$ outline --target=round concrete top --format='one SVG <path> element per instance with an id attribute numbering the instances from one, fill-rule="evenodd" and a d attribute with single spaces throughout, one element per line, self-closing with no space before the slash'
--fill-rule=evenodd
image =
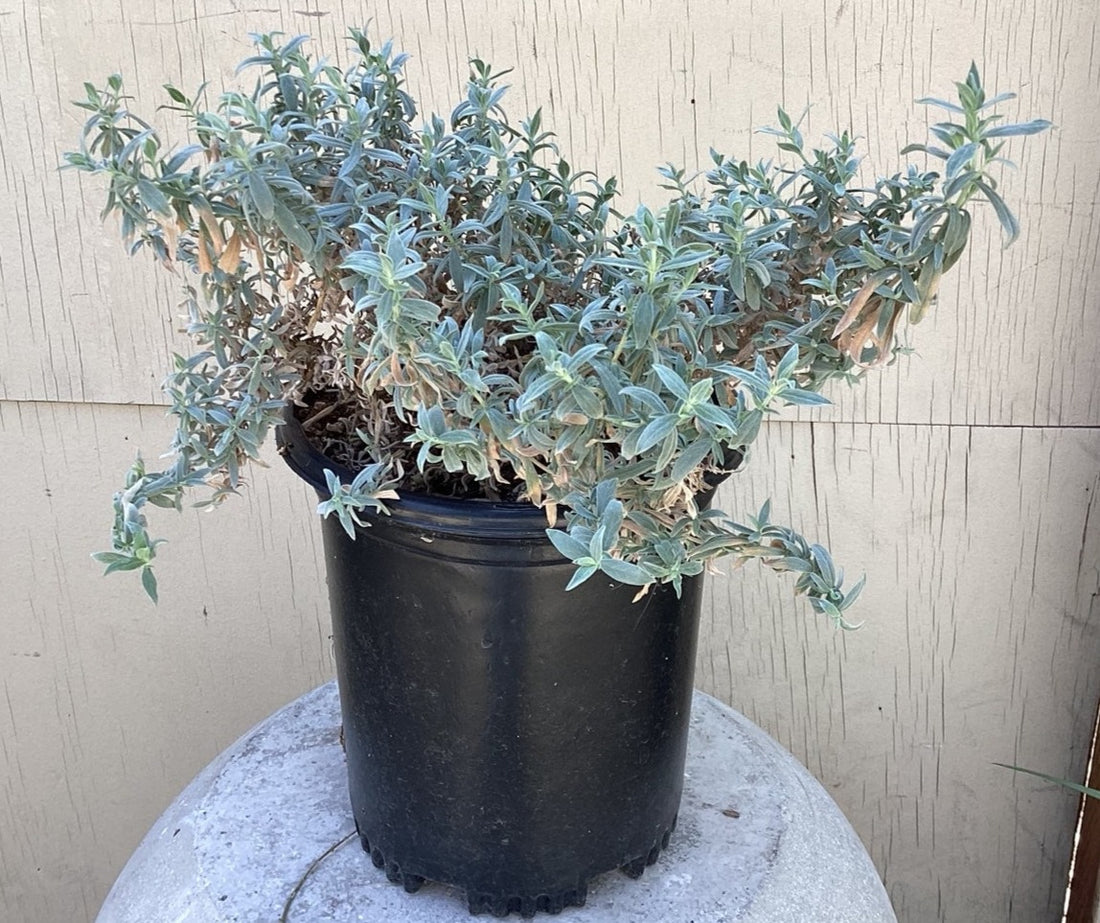
<path id="1" fill-rule="evenodd" d="M 359 846 L 351 818 L 339 732 L 339 705 L 334 682 L 304 695 L 257 726 L 209 765 L 162 815 L 127 864 L 98 915 L 98 923 L 456 923 L 470 921 L 463 895 L 451 888 L 429 882 L 413 896 L 387 881 Z M 563 923 L 781 923 L 897 923 L 884 889 L 867 854 L 845 818 L 815 779 L 771 738 L 744 717 L 703 693 L 695 692 L 684 792 L 678 827 L 667 850 L 639 881 L 614 872 L 591 881 L 586 906 L 567 909 L 555 918 Z"/>

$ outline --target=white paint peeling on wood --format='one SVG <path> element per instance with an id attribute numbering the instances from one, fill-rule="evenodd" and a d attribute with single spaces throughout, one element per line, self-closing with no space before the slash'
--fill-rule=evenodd
<path id="1" fill-rule="evenodd" d="M 382 0 L 368 9 L 350 0 L 200 0 L 87 4 L 69 0 L 0 0 L 0 235 L 0 455 L 9 483 L 0 560 L 0 918 L 58 923 L 87 919 L 144 828 L 204 761 L 252 721 L 329 674 L 328 629 L 311 497 L 280 465 L 256 474 L 242 498 L 209 517 L 166 515 L 161 607 L 152 611 L 132 581 L 101 580 L 86 554 L 103 542 L 110 494 L 138 445 L 154 458 L 169 441 L 160 409 L 155 404 L 170 349 L 179 347 L 175 283 L 143 260 L 131 260 L 96 217 L 103 190 L 55 167 L 77 136 L 82 81 L 121 71 L 146 112 L 161 102 L 160 84 L 228 86 L 252 31 L 312 32 L 321 51 L 340 59 L 344 29 L 373 16 L 376 33 L 411 52 L 409 82 L 431 109 L 451 110 L 471 53 L 508 68 L 514 114 L 542 107 L 570 162 L 620 176 L 624 208 L 660 197 L 654 165 L 670 160 L 705 167 L 709 146 L 755 160 L 775 151 L 752 127 L 773 122 L 776 101 L 798 114 L 809 102 L 808 137 L 850 124 L 863 135 L 869 173 L 891 169 L 897 149 L 926 130 L 918 95 L 947 92 L 975 58 L 988 85 L 1020 91 L 1009 117 L 1049 116 L 1058 128 L 1026 145 L 1004 185 L 1025 226 L 1021 242 L 1002 252 L 991 215 L 982 215 L 971 253 L 943 289 L 940 308 L 912 337 L 919 355 L 847 392 L 813 425 L 795 421 L 769 427 L 751 467 L 725 490 L 736 512 L 752 511 L 767 498 L 871 581 L 860 608 L 869 625 L 856 635 L 836 635 L 769 576 L 752 570 L 712 581 L 700 662 L 701 684 L 753 717 L 805 761 L 850 815 L 884 875 L 903 922 L 1052 919 L 1066 859 L 1073 799 L 990 765 L 995 760 L 1077 775 L 1097 694 L 1097 639 L 1100 377 L 1095 374 L 1100 181 L 1098 12 L 1091 0 L 889 0 L 883 3 L 666 0 L 612 4 L 494 0 Z M 309 563 L 291 571 L 287 562 L 301 545 Z"/>

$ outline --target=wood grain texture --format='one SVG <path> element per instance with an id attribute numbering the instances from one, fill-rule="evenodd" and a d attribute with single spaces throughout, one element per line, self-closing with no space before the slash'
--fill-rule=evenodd
<path id="1" fill-rule="evenodd" d="M 704 167 L 709 146 L 753 159 L 772 155 L 771 142 L 750 129 L 773 121 L 776 101 L 797 114 L 809 102 L 808 136 L 849 124 L 864 136 L 868 176 L 893 169 L 901 145 L 924 136 L 927 114 L 913 98 L 947 91 L 976 59 L 989 86 L 1020 91 L 1010 117 L 1049 116 L 1057 130 L 1026 145 L 1003 189 L 1023 219 L 1023 239 L 1004 251 L 989 213 L 933 316 L 911 336 L 919 355 L 847 392 L 812 425 L 798 418 L 768 427 L 751 464 L 723 493 L 730 512 L 752 512 L 766 499 L 870 582 L 859 611 L 869 624 L 856 635 L 836 635 L 775 579 L 752 568 L 711 582 L 700 661 L 700 684 L 745 712 L 795 752 L 838 798 L 882 871 L 903 923 L 1048 922 L 1060 907 L 1074 807 L 1060 791 L 991 766 L 996 760 L 1079 777 L 1091 708 L 1100 694 L 1098 655 L 1100 408 L 1098 296 L 1100 168 L 1098 13 L 1093 0 L 911 0 L 907 2 L 654 0 L 599 4 L 570 0 L 388 0 L 367 6 L 347 0 L 146 0 L 0 0 L 0 291 L 0 457 L 7 479 L 0 558 L 0 920 L 64 923 L 91 919 L 106 888 L 149 823 L 203 763 L 251 723 L 330 673 L 327 618 L 311 497 L 280 465 L 258 475 L 241 500 L 210 516 L 159 517 L 167 537 L 160 608 L 152 610 L 133 581 L 101 579 L 86 555 L 103 541 L 110 495 L 138 445 L 152 459 L 169 442 L 157 385 L 178 348 L 175 281 L 132 259 L 97 218 L 101 189 L 55 167 L 77 137 L 82 83 L 121 70 L 144 111 L 161 103 L 160 84 L 229 86 L 251 31 L 313 32 L 321 52 L 340 58 L 345 27 L 373 18 L 375 32 L 412 52 L 408 80 L 430 109 L 450 111 L 473 53 L 508 68 L 514 114 L 542 106 L 570 161 L 620 176 L 624 208 L 660 197 L 655 165 L 669 160 Z M 302 547 L 306 561 L 290 571 L 291 548 Z"/>
<path id="2" fill-rule="evenodd" d="M 104 191 L 94 180 L 56 171 L 62 152 L 76 144 L 80 117 L 67 101 L 83 96 L 82 82 L 121 70 L 140 110 L 149 113 L 164 100 L 161 83 L 217 90 L 234 81 L 233 66 L 248 53 L 247 33 L 267 29 L 313 33 L 317 51 L 340 59 L 345 27 L 372 16 L 376 33 L 411 51 L 409 82 L 428 110 L 451 111 L 473 53 L 510 68 L 511 106 L 517 116 L 542 105 L 571 162 L 620 176 L 627 212 L 640 199 L 660 201 L 655 165 L 668 161 L 705 168 L 710 147 L 751 158 L 771 157 L 775 146 L 751 129 L 774 122 L 776 102 L 797 114 L 808 104 L 807 137 L 850 126 L 864 138 L 867 177 L 897 169 L 901 145 L 925 138 L 929 111 L 912 100 L 933 91 L 945 96 L 975 58 L 989 86 L 1018 89 L 1022 99 L 1008 107 L 1010 117 L 1050 116 L 1057 131 L 1017 147 L 1020 169 L 1005 176 L 1005 196 L 1017 206 L 1026 232 L 1017 246 L 1002 252 L 993 215 L 983 208 L 972 253 L 944 287 L 940 309 L 912 338 L 922 358 L 856 392 L 841 394 L 829 420 L 1086 426 L 1100 420 L 1100 378 L 1088 373 L 1100 345 L 1095 313 L 1100 244 L 1095 205 L 1100 187 L 1097 12 L 1092 0 L 886 3 L 808 2 L 783 3 L 656 0 L 615 4 L 481 0 L 360 4 L 319 0 L 203 0 L 86 4 L 70 0 L 4 0 L 0 3 L 2 175 L 0 205 L 13 218 L 0 227 L 0 399 L 158 403 L 165 356 L 177 341 L 175 283 L 143 259 L 133 262 L 96 216 Z M 178 141 L 180 128 L 161 112 L 157 119 Z"/>
<path id="3" fill-rule="evenodd" d="M 789 584 L 753 566 L 709 580 L 698 684 L 739 708 L 785 744 L 821 779 L 853 822 L 876 862 L 904 923 L 983 920 L 1046 921 L 1060 904 L 1075 806 L 1062 792 L 991 765 L 1007 761 L 1070 777 L 1081 774 L 1100 665 L 1096 599 L 1100 592 L 1099 431 L 789 423 L 768 426 L 748 467 L 721 493 L 722 508 L 739 516 L 773 496 L 776 514 L 830 544 L 840 563 L 867 568 L 870 583 L 858 610 L 868 624 L 855 634 L 837 634 L 790 593 Z M 0 403 L 0 455 L 17 490 L 8 495 L 0 573 L 6 601 L 0 608 L 0 920 L 89 921 L 106 889 L 148 824 L 204 763 L 252 722 L 330 674 L 327 615 L 311 497 L 280 464 L 253 474 L 244 495 L 211 514 L 160 512 L 157 527 L 171 539 L 160 566 L 163 602 L 155 610 L 126 577 L 103 580 L 86 554 L 102 542 L 109 489 L 137 443 L 164 437 L 158 409 Z"/>
<path id="4" fill-rule="evenodd" d="M 710 580 L 698 676 L 699 686 L 733 704 L 788 746 L 826 785 L 854 825 L 877 863 L 901 921 L 1048 921 L 1060 917 L 1077 803 L 1056 787 L 995 767 L 994 761 L 1030 767 L 1061 777 L 1082 779 L 1100 675 L 1100 500 L 1100 431 L 872 425 L 784 424 L 770 429 L 743 473 L 735 476 L 718 500 L 728 512 L 751 511 L 771 495 L 777 522 L 788 518 L 829 545 L 840 564 L 857 562 L 869 577 L 858 611 L 868 622 L 859 632 L 837 634 L 780 584 L 749 569 Z"/>
<path id="5" fill-rule="evenodd" d="M 0 606 L 0 920 L 12 923 L 74 923 L 92 920 L 107 889 L 151 823 L 198 770 L 248 727 L 304 691 L 331 677 L 330 630 L 319 539 L 308 491 L 277 459 L 269 470 L 256 472 L 243 496 L 215 512 L 160 516 L 165 536 L 162 601 L 154 608 L 134 580 L 103 579 L 88 553 L 103 546 L 109 519 L 109 485 L 133 456 L 135 442 L 164 438 L 166 426 L 160 409 L 0 402 L 0 455 L 5 473 Z"/>

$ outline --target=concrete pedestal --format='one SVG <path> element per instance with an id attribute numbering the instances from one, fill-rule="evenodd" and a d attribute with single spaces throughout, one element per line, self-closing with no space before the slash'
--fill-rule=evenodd
<path id="1" fill-rule="evenodd" d="M 432 882 L 412 896 L 390 883 L 361 850 L 349 812 L 336 684 L 330 683 L 305 695 L 257 726 L 208 766 L 164 813 L 128 862 L 101 909 L 97 923 L 451 923 L 471 922 L 462 894 Z M 554 919 L 576 923 L 896 923 L 886 893 L 866 852 L 840 811 L 814 778 L 771 738 L 742 716 L 707 695 L 695 693 L 684 796 L 677 829 L 668 848 L 639 881 L 614 872 L 591 881 L 586 907 L 568 909 Z"/>

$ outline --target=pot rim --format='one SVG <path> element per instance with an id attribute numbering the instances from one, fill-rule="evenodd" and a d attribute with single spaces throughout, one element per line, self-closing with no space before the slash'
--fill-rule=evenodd
<path id="1" fill-rule="evenodd" d="M 452 535 L 457 537 L 548 541 L 546 533 L 549 528 L 565 529 L 566 524 L 561 512 L 553 526 L 548 522 L 544 511 L 529 501 L 510 502 L 473 498 L 449 498 L 398 488 L 399 500 L 386 501 L 386 515 L 367 509 L 360 514 L 373 523 L 393 522 L 433 533 Z M 279 452 L 288 466 L 324 499 L 330 498 L 325 471 L 330 470 L 344 483 L 350 483 L 356 476 L 351 469 L 325 456 L 308 439 L 292 403 L 286 402 L 283 409 L 283 423 L 276 427 L 276 441 Z M 707 490 L 697 498 L 707 505 L 718 487 L 743 462 L 743 454 L 738 452 L 734 466 L 721 473 L 706 475 Z"/>
<path id="2" fill-rule="evenodd" d="M 546 532 L 550 525 L 543 510 L 529 502 L 511 502 L 472 498 L 461 499 L 444 497 L 398 488 L 399 500 L 384 501 L 389 515 L 365 509 L 360 515 L 374 523 L 392 522 L 434 533 L 476 538 L 489 536 L 546 541 Z M 295 413 L 294 406 L 289 402 L 284 405 L 284 422 L 276 427 L 276 443 L 280 454 L 288 466 L 324 499 L 330 498 L 325 471 L 330 470 L 344 483 L 350 483 L 356 474 L 348 467 L 330 459 L 312 445 Z M 560 514 L 556 527 L 565 527 Z"/>

